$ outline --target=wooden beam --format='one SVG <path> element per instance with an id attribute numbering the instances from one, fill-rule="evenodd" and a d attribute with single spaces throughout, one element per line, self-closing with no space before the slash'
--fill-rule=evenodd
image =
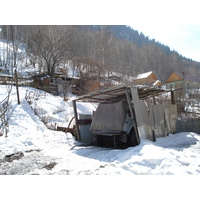
<path id="1" fill-rule="evenodd" d="M 156 105 L 155 92 L 153 92 L 153 101 L 154 105 Z"/>
<path id="2" fill-rule="evenodd" d="M 79 125 L 78 120 L 79 122 L 78 117 L 77 110 L 76 101 L 77 100 L 74 100 L 72 101 L 73 105 L 73 108 L 75 116 L 76 127 L 77 135 L 77 139 L 80 143 L 81 140 L 80 133 Z"/>
<path id="3" fill-rule="evenodd" d="M 175 94 L 173 90 L 171 92 L 171 100 L 172 104 L 175 104 Z"/>
<path id="4" fill-rule="evenodd" d="M 89 102 L 89 99 L 95 99 L 93 98 L 97 99 L 104 95 L 104 99 L 102 99 L 103 101 L 106 97 L 105 96 L 105 95 L 112 96 L 113 96 L 113 95 L 117 97 L 121 91 L 123 94 L 123 92 L 126 87 L 117 87 L 117 88 L 102 90 L 93 92 L 87 95 L 80 96 L 77 100 L 78 101 L 86 99 L 88 99 Z M 106 98 L 108 99 L 110 98 L 108 97 Z"/>
<path id="5" fill-rule="evenodd" d="M 18 78 L 16 68 L 15 71 L 13 72 L 15 72 L 16 86 L 17 96 L 18 104 L 20 104 L 19 90 L 18 83 Z"/>

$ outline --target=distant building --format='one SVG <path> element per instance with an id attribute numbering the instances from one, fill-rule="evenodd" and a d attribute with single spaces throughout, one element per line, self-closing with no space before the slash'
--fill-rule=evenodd
<path id="1" fill-rule="evenodd" d="M 32 76 L 34 86 L 37 88 L 42 89 L 49 92 L 56 93 L 63 93 L 68 91 L 71 86 L 72 82 L 72 78 L 66 77 L 67 76 L 60 74 L 62 73 L 56 73 L 52 76 L 50 76 L 46 74 L 39 74 Z"/>
<path id="2" fill-rule="evenodd" d="M 180 73 L 175 72 L 173 73 L 172 73 L 165 83 L 166 89 L 174 88 L 178 88 L 193 89 L 199 89 L 200 87 L 200 79 L 194 76 L 188 75 L 183 72 L 182 74 Z"/>
<path id="3" fill-rule="evenodd" d="M 158 86 L 162 86 L 162 84 L 160 80 L 158 80 L 154 73 L 151 71 L 149 72 L 143 73 L 138 75 L 134 80 L 134 82 L 133 80 L 134 85 L 145 85 Z"/>

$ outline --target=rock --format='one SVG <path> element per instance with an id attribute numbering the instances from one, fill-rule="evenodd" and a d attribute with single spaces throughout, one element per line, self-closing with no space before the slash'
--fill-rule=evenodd
<path id="1" fill-rule="evenodd" d="M 58 163 L 55 162 L 51 162 L 53 163 L 48 164 L 43 167 L 44 168 L 48 170 L 50 170 Z"/>
<path id="2" fill-rule="evenodd" d="M 21 152 L 16 152 L 18 153 L 9 154 L 11 155 L 6 155 L 3 160 L 3 161 L 8 162 L 12 162 L 14 160 L 18 160 L 25 155 Z"/>
<path id="3" fill-rule="evenodd" d="M 29 153 L 30 153 L 34 151 L 39 152 L 42 150 L 38 149 L 30 149 L 32 150 L 27 150 L 24 152 Z"/>

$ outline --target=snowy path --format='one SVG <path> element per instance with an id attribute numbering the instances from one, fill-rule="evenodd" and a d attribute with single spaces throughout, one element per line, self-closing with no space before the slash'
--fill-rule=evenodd
<path id="1" fill-rule="evenodd" d="M 76 146 L 70 149 L 64 146 L 46 149 L 38 152 L 36 150 L 29 153 L 24 153 L 24 157 L 18 160 L 14 160 L 13 162 L 5 162 L 0 164 L 0 174 L 41 174 L 78 175 L 80 174 L 85 175 L 139 175 L 145 174 L 150 175 L 165 175 L 200 174 L 200 166 L 199 162 L 200 158 L 199 154 L 200 144 L 196 138 L 200 138 L 196 134 L 190 133 L 182 133 L 175 135 L 171 135 L 167 138 L 160 138 L 157 142 L 153 143 L 149 141 L 143 141 L 139 146 L 121 150 L 103 148 L 88 146 L 90 147 Z M 171 140 L 171 145 L 167 147 L 164 146 L 165 139 Z M 45 166 L 53 163 L 56 165 L 51 169 L 46 169 Z M 184 142 L 187 136 L 189 138 L 187 142 Z M 180 138 L 185 138 L 181 142 Z M 177 144 L 175 148 L 173 144 Z"/>

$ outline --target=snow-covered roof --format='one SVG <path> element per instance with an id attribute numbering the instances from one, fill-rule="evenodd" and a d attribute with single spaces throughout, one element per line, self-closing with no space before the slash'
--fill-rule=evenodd
<path id="1" fill-rule="evenodd" d="M 156 84 L 161 83 L 161 81 L 160 80 L 156 80 L 153 84 L 154 85 L 158 85 Z"/>
<path id="2" fill-rule="evenodd" d="M 149 72 L 143 73 L 138 75 L 136 78 L 136 79 L 140 79 L 147 78 L 150 74 L 154 73 L 151 71 Z"/>

